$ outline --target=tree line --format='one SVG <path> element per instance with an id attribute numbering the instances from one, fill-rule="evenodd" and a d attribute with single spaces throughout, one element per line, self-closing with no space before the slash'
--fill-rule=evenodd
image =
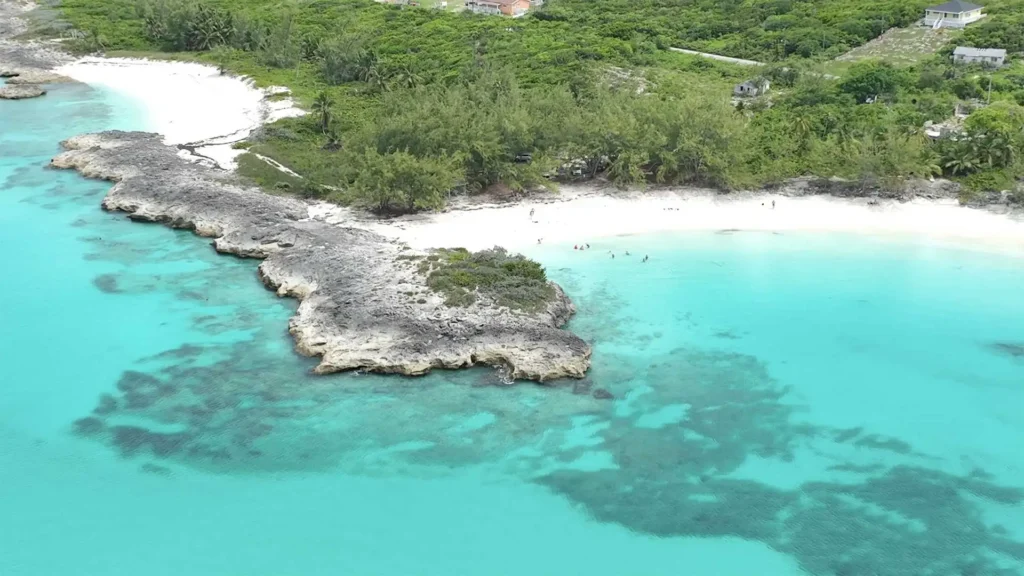
<path id="1" fill-rule="evenodd" d="M 451 193 L 472 193 L 500 185 L 519 191 L 566 179 L 602 176 L 619 185 L 643 183 L 696 184 L 728 189 L 777 183 L 801 175 L 860 179 L 896 188 L 908 179 L 944 174 L 983 190 L 1011 186 L 1020 173 L 1021 107 L 1024 102 L 1024 79 L 1009 71 L 997 73 L 952 66 L 944 54 L 910 69 L 870 61 L 855 65 L 839 80 L 801 71 L 800 63 L 791 61 L 759 71 L 774 84 L 770 98 L 732 104 L 728 98 L 733 84 L 751 77 L 751 70 L 667 53 L 631 34 L 628 40 L 607 35 L 602 27 L 576 26 L 540 14 L 517 20 L 391 7 L 360 0 L 322 0 L 283 8 L 260 0 L 141 0 L 109 36 L 126 44 L 143 41 L 165 50 L 206 52 L 213 60 L 270 82 L 289 84 L 313 111 L 307 118 L 287 120 L 265 130 L 253 148 L 305 176 L 304 193 L 358 203 L 386 212 L 439 207 Z M 923 124 L 948 119 L 959 100 L 981 108 L 990 97 L 997 103 L 976 118 L 999 117 L 998 123 L 971 119 L 958 136 L 933 142 L 923 135 Z M 554 0 L 551 10 L 567 4 Z"/>

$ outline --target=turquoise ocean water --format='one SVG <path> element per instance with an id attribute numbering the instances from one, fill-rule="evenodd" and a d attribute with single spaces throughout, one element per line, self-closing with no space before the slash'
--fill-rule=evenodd
<path id="1" fill-rule="evenodd" d="M 492 371 L 484 369 L 412 379 L 349 375 L 312 377 L 313 361 L 295 356 L 285 326 L 296 304 L 265 291 L 255 278 L 255 263 L 216 255 L 205 240 L 100 211 L 99 202 L 108 185 L 44 168 L 61 139 L 81 132 L 146 125 L 131 103 L 83 86 L 67 86 L 39 100 L 0 103 L 0 246 L 5 246 L 5 293 L 0 312 L 0 575 L 482 575 L 1024 575 L 1024 261 L 1004 256 L 862 237 L 718 233 L 623 238 L 596 242 L 583 254 L 562 246 L 537 247 L 533 253 L 574 296 L 580 311 L 571 327 L 595 345 L 594 368 L 586 380 L 549 388 L 530 385 L 502 387 Z M 615 400 L 596 400 L 589 391 L 610 390 Z"/>

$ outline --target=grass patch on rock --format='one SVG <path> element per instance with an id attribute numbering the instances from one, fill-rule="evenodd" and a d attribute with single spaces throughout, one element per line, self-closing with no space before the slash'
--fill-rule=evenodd
<path id="1" fill-rule="evenodd" d="M 294 193 L 301 194 L 305 184 L 302 179 L 283 172 L 251 153 L 244 153 L 237 158 L 238 174 L 249 179 L 266 191 L 273 193 Z"/>
<path id="2" fill-rule="evenodd" d="M 423 259 L 419 266 L 419 271 L 427 276 L 427 286 L 444 297 L 447 306 L 468 306 L 483 298 L 514 310 L 533 311 L 543 308 L 554 297 L 555 291 L 548 282 L 544 268 L 540 264 L 521 255 L 508 253 L 504 248 L 495 248 L 471 253 L 463 248 L 439 250 Z"/>

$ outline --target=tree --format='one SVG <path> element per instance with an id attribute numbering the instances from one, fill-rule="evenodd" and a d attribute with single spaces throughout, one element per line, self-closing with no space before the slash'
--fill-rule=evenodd
<path id="1" fill-rule="evenodd" d="M 380 61 L 373 61 L 360 73 L 360 79 L 366 83 L 372 90 L 379 91 L 383 91 L 387 89 L 387 79 L 382 71 L 382 67 Z"/>
<path id="2" fill-rule="evenodd" d="M 291 68 L 297 64 L 301 56 L 301 47 L 296 41 L 294 31 L 295 25 L 291 12 L 286 12 L 279 19 L 276 26 L 272 27 L 264 37 L 258 56 L 260 61 L 266 65 L 277 68 Z"/>
<path id="3" fill-rule="evenodd" d="M 965 131 L 974 136 L 984 135 L 999 136 L 1012 140 L 1020 137 L 1024 126 L 1024 107 L 1010 101 L 998 101 L 969 115 L 964 123 Z"/>
<path id="4" fill-rule="evenodd" d="M 362 38 L 352 34 L 342 34 L 336 37 L 320 40 L 316 50 L 316 56 L 319 60 L 323 77 L 328 83 L 337 84 L 363 79 L 367 70 L 373 63 L 373 54 L 365 48 L 365 42 Z"/>
<path id="5" fill-rule="evenodd" d="M 806 153 L 810 148 L 815 136 L 814 127 L 810 118 L 806 115 L 800 115 L 795 118 L 792 125 L 793 131 L 798 143 L 798 150 L 802 153 Z"/>
<path id="6" fill-rule="evenodd" d="M 89 45 L 92 52 L 103 52 L 105 49 L 106 41 L 105 37 L 96 29 L 94 28 L 89 31 L 88 40 Z"/>
<path id="7" fill-rule="evenodd" d="M 410 211 L 418 209 L 437 209 L 444 205 L 447 194 L 461 178 L 460 172 L 455 166 L 456 162 L 450 157 L 417 157 L 404 150 L 381 154 L 377 150 L 368 147 L 359 152 L 347 156 L 347 164 L 351 179 L 347 191 L 355 201 L 383 213 L 391 212 L 395 210 Z"/>
<path id="8" fill-rule="evenodd" d="M 918 133 L 910 133 L 898 126 L 890 125 L 878 130 L 862 139 L 858 158 L 860 177 L 867 181 L 879 181 L 887 188 L 894 190 L 900 189 L 908 178 L 925 178 L 931 176 L 939 171 L 934 154 L 923 135 Z"/>
<path id="9" fill-rule="evenodd" d="M 333 118 L 333 107 L 335 103 L 333 99 L 325 92 L 321 91 L 316 97 L 313 102 L 312 109 L 313 116 L 317 119 L 319 128 L 324 135 L 328 134 Z"/>
<path id="10" fill-rule="evenodd" d="M 226 65 L 232 57 L 234 51 L 223 44 L 217 46 L 210 51 L 210 57 L 217 65 L 219 74 L 223 75 L 226 71 Z"/>
<path id="11" fill-rule="evenodd" d="M 980 164 L 974 153 L 974 151 L 970 145 L 965 145 L 956 147 L 952 149 L 953 155 L 948 157 L 943 164 L 944 168 L 948 169 L 952 175 L 965 175 L 970 173 L 977 169 Z"/>
<path id="12" fill-rule="evenodd" d="M 409 88 L 413 88 L 422 83 L 422 77 L 414 71 L 409 66 L 402 66 L 395 70 L 389 79 L 388 85 L 392 87 Z"/>
<path id="13" fill-rule="evenodd" d="M 839 85 L 840 90 L 854 97 L 857 103 L 863 103 L 874 98 L 880 98 L 886 100 L 894 100 L 898 91 L 909 84 L 910 80 L 908 73 L 898 69 L 887 63 L 868 61 L 854 64 Z"/>

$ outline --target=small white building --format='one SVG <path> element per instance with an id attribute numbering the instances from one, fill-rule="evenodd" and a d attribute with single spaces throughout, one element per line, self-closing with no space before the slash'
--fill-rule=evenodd
<path id="1" fill-rule="evenodd" d="M 530 0 L 466 0 L 465 5 L 465 9 L 471 12 L 479 14 L 498 15 L 502 15 L 511 16 L 515 18 L 524 16 L 529 10 L 531 6 Z"/>
<path id="2" fill-rule="evenodd" d="M 761 80 L 750 80 L 737 85 L 734 88 L 734 96 L 739 97 L 756 97 L 765 93 L 769 90 L 770 84 L 768 80 L 763 79 Z"/>
<path id="3" fill-rule="evenodd" d="M 959 0 L 952 0 L 943 4 L 925 9 L 924 24 L 936 29 L 941 27 L 956 28 L 962 28 L 971 23 L 980 20 L 985 16 L 982 12 L 982 6 Z"/>
<path id="4" fill-rule="evenodd" d="M 1004 65 L 1006 56 L 1006 50 L 1002 49 L 988 49 L 957 46 L 954 51 L 952 58 L 954 63 L 961 64 L 980 64 L 991 67 L 1000 67 Z"/>

